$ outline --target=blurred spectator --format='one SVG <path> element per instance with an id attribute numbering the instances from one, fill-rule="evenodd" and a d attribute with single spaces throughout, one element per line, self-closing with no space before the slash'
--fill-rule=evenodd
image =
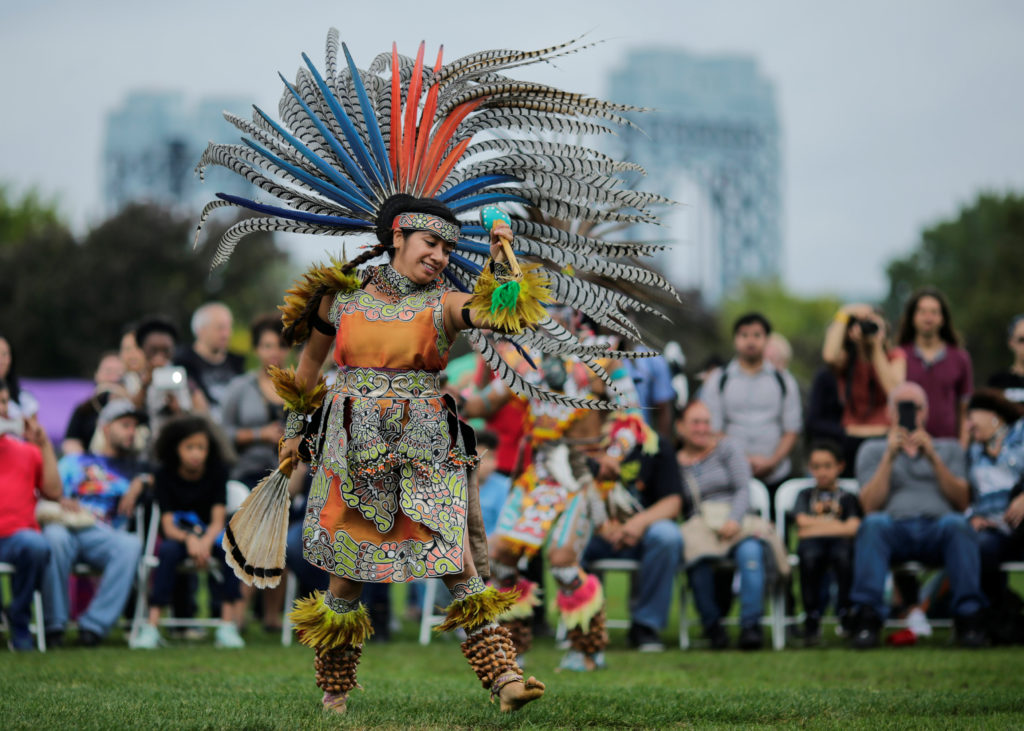
<path id="1" fill-rule="evenodd" d="M 209 406 L 209 413 L 215 424 L 222 423 L 222 412 L 229 383 L 244 371 L 244 358 L 228 351 L 232 331 L 233 321 L 231 312 L 227 306 L 218 302 L 209 302 L 196 309 L 191 320 L 191 329 L 195 339 L 191 347 L 181 347 L 174 358 L 175 364 L 184 367 L 190 379 L 199 386 Z"/>
<path id="2" fill-rule="evenodd" d="M 981 389 L 973 394 L 968 404 L 968 421 L 972 442 L 967 453 L 968 477 L 971 488 L 971 504 L 967 513 L 971 526 L 977 531 L 981 556 L 981 585 L 991 605 L 999 605 L 1006 587 L 1006 576 L 998 568 L 1002 562 L 1024 558 L 1021 524 L 1024 513 L 1024 494 L 1020 491 L 1024 482 L 1024 423 L 1019 406 L 1005 398 L 995 389 Z"/>
<path id="3" fill-rule="evenodd" d="M 510 485 L 508 478 L 497 471 L 497 456 L 496 452 L 499 442 L 496 433 L 487 430 L 477 432 L 477 449 L 480 461 L 476 469 L 479 483 L 480 504 L 485 530 L 489 536 L 496 526 L 501 508 L 507 497 Z"/>
<path id="4" fill-rule="evenodd" d="M 634 383 L 642 412 L 647 423 L 665 439 L 670 441 L 672 437 L 673 406 L 676 396 L 672 381 L 672 374 L 665 358 L 661 355 L 634 359 L 624 359 L 623 363 Z M 645 346 L 632 347 L 633 350 L 649 351 Z"/>
<path id="5" fill-rule="evenodd" d="M 645 434 L 630 425 L 628 416 L 615 419 L 612 429 L 612 447 L 607 449 L 592 466 L 599 481 L 616 483 L 629 494 L 632 507 L 628 516 L 613 508 L 609 518 L 591 539 L 584 552 L 582 565 L 606 558 L 625 558 L 640 561 L 640 570 L 634 577 L 634 589 L 630 603 L 631 625 L 628 638 L 634 647 L 648 651 L 662 649 L 659 635 L 668 622 L 675 578 L 682 555 L 682 539 L 676 522 L 682 507 L 681 480 L 672 442 L 645 429 Z M 622 428 L 631 439 L 625 442 L 614 433 L 617 428 Z M 647 434 L 658 443 L 653 450 Z"/>
<path id="6" fill-rule="evenodd" d="M 0 424 L 0 431 L 20 435 L 24 434 L 25 418 L 36 416 L 38 409 L 38 402 L 34 396 L 21 388 L 17 372 L 15 355 L 13 347 L 8 339 L 0 334 L 0 378 L 6 382 L 9 395 L 7 415 L 4 419 L 4 423 Z"/>
<path id="7" fill-rule="evenodd" d="M 151 431 L 154 435 L 160 432 L 164 423 L 173 416 L 189 412 L 206 413 L 208 408 L 205 398 L 196 384 L 170 364 L 178 338 L 178 331 L 169 321 L 155 316 L 140 323 L 135 333 L 135 337 L 145 360 L 141 389 L 135 398 L 135 403 L 144 408 L 148 416 Z"/>
<path id="8" fill-rule="evenodd" d="M 965 445 L 967 436 L 964 418 L 966 402 L 973 387 L 972 363 L 969 354 L 958 346 L 959 338 L 953 327 L 950 309 L 943 295 L 937 289 L 925 288 L 917 291 L 908 301 L 902 316 L 898 341 L 907 361 L 906 380 L 921 385 L 927 395 L 929 417 L 924 429 L 934 438 L 955 438 Z"/>
<path id="9" fill-rule="evenodd" d="M 48 645 L 61 645 L 69 613 L 69 587 L 72 568 L 80 561 L 103 573 L 99 585 L 86 611 L 78 617 L 78 637 L 80 645 L 92 647 L 99 644 L 119 617 L 131 591 L 142 546 L 139 536 L 123 530 L 142 492 L 152 479 L 143 469 L 135 454 L 135 430 L 143 415 L 130 400 L 122 398 L 109 401 L 98 414 L 97 425 L 104 435 L 103 450 L 99 453 L 64 455 L 59 464 L 64 496 L 60 503 L 65 512 L 89 514 L 93 518 L 92 525 L 70 526 L 59 520 L 48 522 L 43 528 L 43 534 L 51 548 L 51 559 L 44 583 L 43 600 Z"/>
<path id="10" fill-rule="evenodd" d="M 835 373 L 839 400 L 842 407 L 842 416 L 844 461 L 850 470 L 847 474 L 851 476 L 858 449 L 864 440 L 886 435 L 889 425 L 888 393 L 906 379 L 906 362 L 902 351 L 888 347 L 888 327 L 883 317 L 867 304 L 849 304 L 840 309 L 826 331 L 822 353 L 823 360 Z"/>
<path id="11" fill-rule="evenodd" d="M 25 418 L 21 431 L 28 441 L 23 441 L 0 429 L 0 561 L 14 565 L 10 603 L 6 610 L 9 626 L 9 644 L 15 651 L 32 651 L 34 646 L 29 627 L 33 591 L 40 587 L 50 556 L 50 548 L 40 532 L 35 515 L 38 492 L 48 499 L 57 500 L 61 497 L 61 484 L 54 449 L 45 432 L 34 417 Z M 0 427 L 7 423 L 10 400 L 10 390 L 5 380 L 0 378 Z"/>
<path id="12" fill-rule="evenodd" d="M 801 589 L 806 616 L 805 641 L 808 646 L 819 644 L 821 639 L 820 622 L 824 611 L 825 579 L 829 570 L 835 574 L 837 590 L 836 614 L 843 626 L 847 627 L 850 605 L 849 594 L 852 581 L 853 553 L 853 541 L 860 524 L 861 509 L 857 496 L 839 488 L 838 479 L 843 469 L 843 452 L 837 443 L 821 441 L 811 444 L 808 457 L 809 470 L 815 481 L 815 486 L 802 490 L 797 496 L 793 512 L 799 540 L 797 551 L 800 563 Z"/>
<path id="13" fill-rule="evenodd" d="M 239 648 L 245 645 L 236 628 L 243 607 L 239 587 L 239 580 L 226 563 L 220 541 L 225 524 L 225 515 L 227 470 L 216 438 L 206 417 L 186 415 L 169 420 L 158 436 L 155 450 L 160 467 L 155 476 L 156 499 L 161 513 L 160 520 L 161 541 L 157 550 L 159 562 L 155 571 L 150 599 L 149 622 L 139 633 L 134 646 L 143 649 L 154 649 L 162 643 L 158 628 L 161 612 L 170 605 L 178 565 L 190 558 L 198 569 L 207 571 L 209 592 L 220 601 L 222 622 L 216 630 L 216 646 L 227 648 Z"/>
<path id="14" fill-rule="evenodd" d="M 850 596 L 855 609 L 853 645 L 863 650 L 877 645 L 882 624 L 888 613 L 884 597 L 886 578 L 892 562 L 919 561 L 934 565 L 944 565 L 949 578 L 958 639 L 964 646 L 978 646 L 987 641 L 981 615 L 987 603 L 980 589 L 980 558 L 977 540 L 962 511 L 967 508 L 971 496 L 965 475 L 965 454 L 956 439 L 947 438 L 933 439 L 924 426 L 928 421 L 928 400 L 923 387 L 909 382 L 896 387 L 890 394 L 891 417 L 893 424 L 886 439 L 867 440 L 858 454 L 856 474 L 861 485 L 860 498 L 865 514 L 855 544 L 854 581 Z M 912 416 L 915 429 L 900 426 L 900 410 Z"/>
<path id="15" fill-rule="evenodd" d="M 792 358 L 792 348 L 787 338 L 779 332 L 772 332 L 769 336 L 765 346 L 764 355 L 765 359 L 778 371 L 786 371 Z"/>
<path id="16" fill-rule="evenodd" d="M 286 565 L 288 570 L 293 573 L 298 583 L 296 597 L 307 596 L 316 591 L 327 591 L 330 574 L 305 560 L 303 553 L 303 519 L 305 515 L 306 503 L 312 477 L 307 466 L 301 463 L 293 470 L 289 483 L 289 493 L 293 499 L 290 521 L 287 537 L 286 556 Z"/>
<path id="17" fill-rule="evenodd" d="M 682 444 L 676 455 L 686 483 L 683 493 L 696 517 L 700 517 L 704 504 L 728 504 L 728 516 L 720 526 L 710 525 L 721 543 L 729 546 L 726 553 L 735 560 L 740 573 L 740 647 L 744 649 L 759 649 L 763 642 L 761 624 L 765 578 L 765 571 L 762 546 L 756 537 L 742 537 L 742 524 L 750 506 L 749 487 L 752 471 L 740 443 L 732 437 L 718 435 L 712 427 L 712 416 L 707 406 L 699 401 L 692 401 L 676 421 L 676 430 Z M 713 649 L 725 649 L 730 643 L 721 622 L 722 611 L 716 599 L 714 560 L 701 559 L 688 566 L 691 588 L 704 631 Z M 703 555 L 711 555 L 693 545 L 684 545 L 683 549 L 688 562 Z"/>
<path id="18" fill-rule="evenodd" d="M 277 466 L 277 445 L 284 433 L 284 416 L 283 399 L 277 394 L 268 374 L 268 367 L 282 367 L 290 350 L 281 336 L 282 324 L 280 315 L 272 314 L 256 318 L 251 327 L 252 346 L 259 362 L 259 367 L 236 378 L 230 383 L 224 398 L 221 423 L 228 437 L 234 444 L 239 459 L 232 469 L 231 477 L 244 483 L 251 488 Z"/>
<path id="19" fill-rule="evenodd" d="M 1018 314 L 1011 321 L 1008 327 L 1008 345 L 1014 357 L 1013 362 L 1007 370 L 995 374 L 989 378 L 987 386 L 1002 390 L 1005 397 L 1011 401 L 1019 403 L 1024 402 L 1024 314 Z"/>
<path id="20" fill-rule="evenodd" d="M 765 348 L 772 329 L 768 320 L 760 313 L 749 313 L 737 319 L 733 328 L 736 357 L 709 377 L 699 393 L 710 414 L 713 431 L 735 438 L 749 461 L 753 475 L 766 484 L 772 494 L 779 484 L 789 477 L 791 470 L 790 454 L 795 446 L 802 420 L 799 391 L 795 380 L 788 371 L 779 371 L 765 359 Z"/>
<path id="21" fill-rule="evenodd" d="M 134 398 L 142 388 L 143 375 L 146 369 L 146 357 L 137 342 L 135 333 L 136 325 L 130 325 L 123 334 L 119 346 L 119 354 L 124 370 L 123 384 L 128 396 Z"/>
<path id="22" fill-rule="evenodd" d="M 114 352 L 109 352 L 102 355 L 94 375 L 95 390 L 90 397 L 76 406 L 70 418 L 61 447 L 62 455 L 81 454 L 90 448 L 100 412 L 112 397 L 123 397 L 128 395 L 122 384 L 125 371 L 120 355 Z"/>
<path id="23" fill-rule="evenodd" d="M 823 365 L 814 375 L 809 392 L 804 437 L 808 444 L 821 439 L 831 440 L 842 445 L 845 438 L 845 431 L 842 425 L 843 406 L 840 400 L 838 383 L 831 367 Z M 847 465 L 846 470 L 852 470 L 851 466 Z"/>

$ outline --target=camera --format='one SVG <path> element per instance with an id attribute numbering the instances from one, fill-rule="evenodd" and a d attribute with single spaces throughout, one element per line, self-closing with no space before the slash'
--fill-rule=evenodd
<path id="1" fill-rule="evenodd" d="M 871 319 L 851 318 L 850 324 L 859 324 L 862 335 L 867 336 L 878 334 L 879 326 L 877 322 Z"/>
<path id="2" fill-rule="evenodd" d="M 174 391 L 186 387 L 187 378 L 185 369 L 181 367 L 168 366 L 153 368 L 151 385 L 155 389 L 163 391 Z"/>

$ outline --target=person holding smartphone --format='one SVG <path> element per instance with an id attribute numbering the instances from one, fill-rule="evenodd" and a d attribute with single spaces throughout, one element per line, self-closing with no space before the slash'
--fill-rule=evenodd
<path id="1" fill-rule="evenodd" d="M 878 644 L 881 627 L 889 611 L 884 600 L 884 586 L 891 562 L 917 561 L 945 567 L 951 586 L 953 611 L 959 644 L 972 647 L 984 645 L 988 639 L 980 616 L 988 604 L 980 588 L 980 558 L 978 542 L 963 512 L 970 502 L 964 451 L 955 438 L 933 438 L 926 430 L 929 402 L 922 386 L 908 381 L 890 391 L 890 408 L 893 425 L 885 439 L 873 439 L 863 444 L 857 457 L 856 476 L 861 485 L 860 498 L 865 514 L 855 543 L 854 576 L 850 597 L 855 609 L 852 642 L 855 648 L 866 649 Z"/>

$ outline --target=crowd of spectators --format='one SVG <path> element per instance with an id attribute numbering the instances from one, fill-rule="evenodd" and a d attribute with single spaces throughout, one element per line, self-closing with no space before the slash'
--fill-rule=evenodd
<path id="1" fill-rule="evenodd" d="M 658 451 L 591 459 L 596 478 L 618 483 L 638 499 L 634 515 L 599 527 L 585 553 L 584 563 L 611 557 L 636 559 L 629 640 L 639 650 L 657 650 L 669 617 L 675 574 L 685 568 L 705 637 L 714 650 L 732 644 L 723 621 L 738 593 L 739 648 L 761 648 L 764 599 L 769 583 L 787 580 L 788 564 L 753 513 L 752 483 L 766 487 L 774 521 L 784 521 L 797 557 L 805 644 L 820 644 L 828 605 L 834 608 L 839 633 L 860 649 L 878 645 L 886 619 L 915 608 L 945 606 L 963 646 L 987 644 L 992 615 L 1007 605 L 1010 592 L 1001 563 L 1024 559 L 1024 420 L 1024 314 L 1013 319 L 1006 330 L 1013 364 L 975 392 L 971 359 L 954 328 L 952 310 L 940 292 L 924 288 L 910 297 L 896 330 L 869 304 L 842 306 L 822 336 L 822 362 L 801 404 L 801 387 L 787 368 L 793 351 L 765 313 L 748 313 L 733 323 L 733 357 L 711 361 L 686 381 L 681 351 L 625 363 L 659 443 Z M 152 649 L 164 643 L 161 624 L 166 612 L 186 621 L 198 614 L 196 571 L 178 571 L 183 561 L 209 578 L 210 615 L 222 619 L 214 637 L 220 647 L 241 647 L 250 603 L 267 631 L 280 630 L 284 590 L 262 592 L 259 602 L 225 564 L 219 538 L 230 510 L 229 481 L 249 490 L 275 466 L 284 424 L 283 403 L 271 384 L 267 369 L 284 365 L 289 356 L 277 315 L 258 316 L 250 325 L 251 369 L 229 348 L 234 327 L 231 310 L 213 301 L 195 310 L 187 345 L 172 322 L 154 316 L 129 328 L 96 365 L 93 393 L 74 408 L 58 453 L 35 417 L 40 405 L 19 381 L 12 344 L 0 335 L 0 561 L 15 566 L 6 614 L 9 644 L 20 651 L 35 646 L 28 629 L 33 591 L 41 591 L 47 644 L 60 647 L 73 620 L 79 645 L 97 646 L 127 612 L 133 590 L 145 592 L 148 615 L 132 646 Z M 490 532 L 513 479 L 523 467 L 526 406 L 481 364 L 466 382 L 451 387 L 463 416 L 481 424 L 479 482 L 485 526 Z M 290 478 L 294 500 L 286 560 L 301 593 L 326 588 L 327 576 L 301 559 L 303 502 L 310 475 L 298 468 Z M 910 560 L 945 572 L 949 593 L 944 603 L 922 596 L 917 580 L 898 575 L 889 594 L 892 568 Z M 136 587 L 134 579 L 153 509 L 160 512 L 151 585 Z M 387 587 L 370 586 L 365 595 L 379 636 L 386 638 L 393 624 Z M 774 514 L 774 494 L 796 476 L 810 478 L 786 514 Z M 506 343 L 510 361 L 522 357 Z"/>

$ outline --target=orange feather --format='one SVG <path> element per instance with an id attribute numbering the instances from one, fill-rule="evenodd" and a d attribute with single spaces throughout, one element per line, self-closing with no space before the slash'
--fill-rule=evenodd
<path id="1" fill-rule="evenodd" d="M 429 170 L 424 171 L 422 164 L 424 153 L 427 146 L 427 139 L 433 125 L 434 116 L 436 111 L 439 88 L 435 83 L 429 88 L 423 112 L 420 118 L 415 157 L 413 165 L 414 173 L 412 182 L 414 189 L 418 189 L 423 181 L 429 174 Z M 442 66 L 443 44 L 439 49 L 433 72 L 437 73 Z"/>
<path id="2" fill-rule="evenodd" d="M 412 75 L 406 100 L 404 129 L 403 127 L 402 153 L 400 164 L 402 189 L 406 190 L 411 179 L 413 147 L 416 131 L 416 118 L 422 86 L 422 73 L 425 48 L 425 42 L 421 42 Z"/>

